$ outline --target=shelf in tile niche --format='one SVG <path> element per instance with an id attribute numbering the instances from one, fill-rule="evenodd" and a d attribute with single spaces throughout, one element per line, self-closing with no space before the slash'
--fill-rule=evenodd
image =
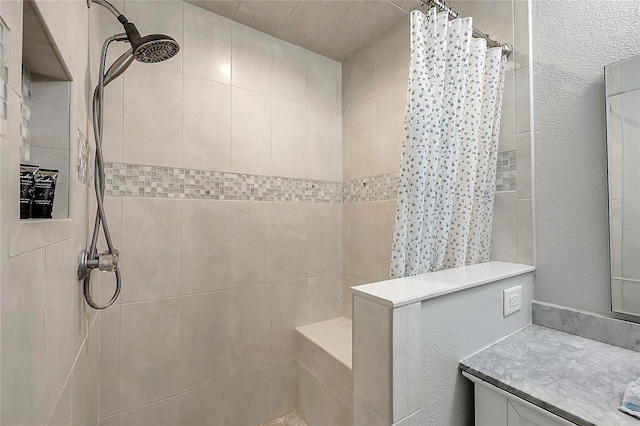
<path id="1" fill-rule="evenodd" d="M 70 146 L 70 103 L 71 75 L 41 14 L 35 2 L 23 2 L 23 42 L 22 59 L 23 63 L 21 121 L 20 162 L 37 166 L 41 169 L 57 170 L 54 201 L 52 215 L 54 219 L 69 218 Z"/>

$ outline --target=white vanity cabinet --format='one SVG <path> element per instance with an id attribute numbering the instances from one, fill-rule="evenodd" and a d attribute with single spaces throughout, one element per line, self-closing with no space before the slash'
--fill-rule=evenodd
<path id="1" fill-rule="evenodd" d="M 461 373 L 474 383 L 475 409 L 475 426 L 563 426 L 575 424 L 551 413 L 516 396 L 494 386 L 466 372 Z"/>

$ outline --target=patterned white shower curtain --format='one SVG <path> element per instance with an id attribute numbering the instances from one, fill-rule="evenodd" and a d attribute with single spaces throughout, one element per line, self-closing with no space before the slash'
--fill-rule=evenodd
<path id="1" fill-rule="evenodd" d="M 500 117 L 506 59 L 501 55 L 501 47 L 487 49 L 485 40 L 472 38 L 472 18 L 448 20 L 447 13 L 437 13 L 434 7 L 425 14 L 417 10 L 411 13 L 411 59 L 405 123 L 405 132 L 390 272 L 391 278 L 415 275 L 489 260 Z"/>

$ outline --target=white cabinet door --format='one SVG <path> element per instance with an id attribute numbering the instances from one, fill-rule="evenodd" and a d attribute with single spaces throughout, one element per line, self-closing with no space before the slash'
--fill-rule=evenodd
<path id="1" fill-rule="evenodd" d="M 507 426 L 562 426 L 567 425 L 567 422 L 551 413 L 544 413 L 532 409 L 519 401 L 508 398 L 507 401 Z M 527 404 L 530 404 L 525 401 L 521 401 Z"/>
<path id="2" fill-rule="evenodd" d="M 575 426 L 575 424 L 543 409 L 480 379 L 466 372 L 461 373 L 474 383 L 475 407 L 475 426 Z"/>
<path id="3" fill-rule="evenodd" d="M 507 426 L 507 399 L 503 396 L 482 385 L 475 384 L 474 388 L 475 402 L 475 426 Z"/>

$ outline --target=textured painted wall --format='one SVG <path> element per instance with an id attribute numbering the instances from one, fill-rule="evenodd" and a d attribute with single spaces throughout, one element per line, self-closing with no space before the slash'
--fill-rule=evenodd
<path id="1" fill-rule="evenodd" d="M 532 2 L 535 154 L 535 195 L 536 199 L 537 279 L 535 299 L 610 315 L 609 267 L 608 244 L 606 152 L 603 66 L 640 53 L 638 20 L 640 16 L 640 4 L 636 1 L 589 1 L 536 1 Z"/>
<path id="2" fill-rule="evenodd" d="M 457 368 L 459 361 L 528 325 L 531 317 L 531 302 L 533 290 L 533 275 L 530 273 L 424 301 L 421 308 L 422 316 L 422 357 L 423 361 L 422 384 L 422 421 L 418 424 L 438 426 L 445 425 L 473 425 L 473 384 L 461 375 Z M 522 309 L 504 319 L 502 303 L 503 290 L 522 284 Z"/>

